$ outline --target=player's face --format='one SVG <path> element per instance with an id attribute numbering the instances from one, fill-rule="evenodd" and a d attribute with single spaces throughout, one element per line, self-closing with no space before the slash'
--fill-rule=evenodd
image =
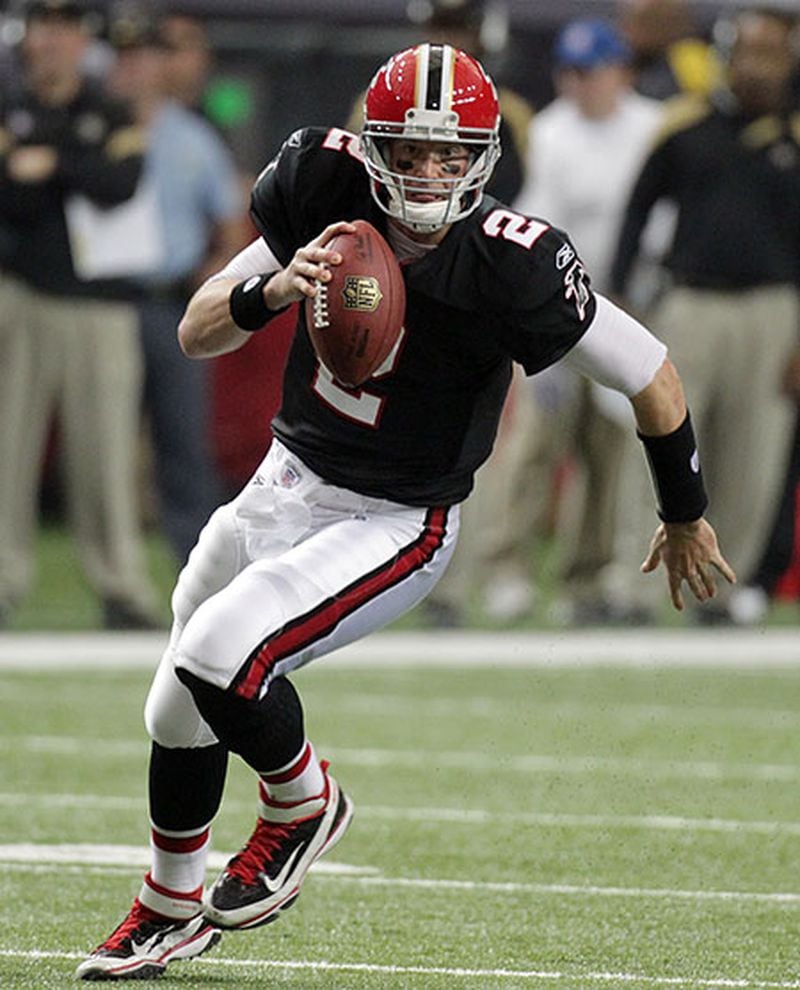
<path id="1" fill-rule="evenodd" d="M 406 178 L 404 192 L 406 198 L 415 202 L 429 202 L 445 198 L 450 194 L 453 181 L 466 175 L 472 160 L 471 152 L 464 145 L 439 142 L 428 142 L 399 139 L 391 142 L 389 152 L 389 168 Z"/>

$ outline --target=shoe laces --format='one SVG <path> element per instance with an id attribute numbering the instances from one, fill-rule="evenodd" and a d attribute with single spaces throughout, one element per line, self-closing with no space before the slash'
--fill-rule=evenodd
<path id="1" fill-rule="evenodd" d="M 174 923 L 141 903 L 137 897 L 129 914 L 100 947 L 107 950 L 119 949 L 131 942 L 134 934 L 147 936 L 156 928 Z"/>
<path id="2" fill-rule="evenodd" d="M 245 846 L 230 862 L 226 868 L 226 873 L 249 885 L 255 884 L 266 863 L 272 862 L 276 854 L 282 847 L 285 840 L 290 838 L 295 827 L 292 823 L 275 823 L 259 818 L 255 829 Z"/>
<path id="3" fill-rule="evenodd" d="M 276 853 L 281 850 L 285 841 L 290 838 L 297 827 L 296 823 L 289 822 L 285 823 L 272 822 L 259 817 L 254 831 L 244 848 L 232 858 L 226 868 L 227 875 L 238 879 L 247 885 L 255 884 L 265 865 L 273 861 Z M 327 773 L 330 761 L 324 760 L 319 763 L 325 777 L 325 796 L 327 801 L 330 789 Z"/>

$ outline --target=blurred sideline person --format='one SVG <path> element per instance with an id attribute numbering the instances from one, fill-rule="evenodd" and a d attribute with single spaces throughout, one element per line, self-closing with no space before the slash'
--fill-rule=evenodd
<path id="1" fill-rule="evenodd" d="M 41 463 L 52 414 L 57 413 L 66 485 L 68 519 L 87 580 L 102 603 L 104 625 L 109 628 L 152 628 L 160 624 L 154 591 L 146 568 L 134 478 L 142 368 L 135 309 L 126 299 L 123 284 L 109 276 L 110 256 L 126 254 L 124 239 L 103 235 L 103 215 L 133 197 L 141 171 L 144 138 L 126 109 L 81 73 L 90 37 L 85 6 L 76 0 L 40 0 L 27 4 L 25 32 L 21 53 L 23 76 L 1 99 L 0 213 L 3 314 L 0 329 L 0 618 L 4 622 L 30 588 Z M 119 256 L 118 271 L 128 262 Z"/>
<path id="2" fill-rule="evenodd" d="M 499 108 L 493 83 L 475 59 L 446 45 L 420 45 L 396 55 L 378 70 L 369 88 L 362 139 L 340 128 L 306 128 L 291 135 L 253 187 L 252 216 L 261 235 L 194 294 L 178 329 L 187 356 L 205 358 L 243 347 L 286 306 L 314 297 L 342 257 L 328 247 L 335 234 L 355 231 L 348 221 L 362 217 L 380 229 L 403 264 L 408 303 L 400 337 L 384 368 L 357 391 L 342 388 L 315 355 L 301 315 L 289 358 L 272 447 L 248 486 L 207 525 L 174 590 L 174 626 L 145 709 L 152 742 L 149 783 L 152 865 L 126 918 L 77 968 L 82 979 L 157 977 L 173 960 L 197 956 L 219 939 L 219 929 L 247 929 L 271 922 L 295 901 L 310 865 L 342 838 L 354 808 L 306 737 L 302 704 L 289 676 L 293 670 L 388 624 L 429 595 L 452 554 L 458 530 L 458 506 L 469 493 L 475 469 L 489 455 L 515 359 L 533 374 L 562 358 L 628 395 L 653 464 L 662 519 L 651 542 L 646 571 L 665 563 L 673 604 L 683 608 L 683 584 L 702 602 L 716 594 L 716 570 L 734 580 L 707 520 L 702 475 L 691 470 L 697 454 L 678 375 L 661 342 L 592 288 L 568 236 L 544 222 L 527 218 L 483 193 L 499 153 Z M 238 754 L 256 774 L 258 819 L 252 836 L 204 895 L 211 823 L 222 800 L 229 752 Z"/>
<path id="3" fill-rule="evenodd" d="M 641 232 L 655 204 L 665 198 L 678 205 L 677 227 L 664 262 L 672 281 L 652 316 L 652 323 L 680 364 L 705 457 L 706 475 L 720 533 L 738 573 L 751 578 L 766 544 L 785 470 L 792 424 L 792 408 L 780 385 L 796 344 L 800 307 L 800 116 L 792 106 L 790 83 L 797 61 L 797 25 L 782 12 L 742 11 L 726 23 L 731 29 L 727 84 L 707 99 L 686 97 L 673 104 L 660 140 L 644 164 L 627 209 L 612 273 L 612 292 L 623 297 L 639 248 Z M 636 555 L 635 538 L 645 527 L 640 455 L 631 443 L 625 460 L 617 551 L 618 566 L 609 572 L 609 593 L 619 601 L 655 611 L 657 604 L 649 592 L 628 580 L 626 570 Z M 732 621 L 726 595 L 712 609 L 697 614 L 698 621 Z"/>
<path id="4" fill-rule="evenodd" d="M 783 379 L 783 390 L 794 407 L 794 425 L 784 480 L 768 541 L 757 567 L 747 582 L 731 599 L 731 610 L 734 621 L 745 623 L 757 622 L 764 617 L 773 599 L 800 600 L 800 348 L 790 361 Z"/>
<path id="5" fill-rule="evenodd" d="M 282 375 L 296 321 L 296 313 L 288 312 L 273 323 L 271 334 L 255 339 L 246 352 L 235 352 L 218 357 L 210 366 L 210 445 L 215 473 L 222 498 L 226 500 L 234 496 L 248 480 L 262 459 L 271 439 L 269 425 L 280 404 Z M 214 64 L 214 54 L 206 22 L 187 7 L 171 5 L 161 20 L 161 33 L 166 49 L 166 84 L 173 99 L 207 119 L 205 98 Z M 239 179 L 242 190 L 242 202 L 246 200 L 254 178 L 240 173 Z M 246 221 L 246 240 L 250 239 L 257 231 Z"/>
<path id="6" fill-rule="evenodd" d="M 220 500 L 219 486 L 212 458 L 209 367 L 184 360 L 174 333 L 188 299 L 196 287 L 245 241 L 245 205 L 232 155 L 215 130 L 199 116 L 169 96 L 168 75 L 171 55 L 159 23 L 140 7 L 126 3 L 113 8 L 109 36 L 118 56 L 109 81 L 114 91 L 129 102 L 148 139 L 143 184 L 154 197 L 163 256 L 155 267 L 137 276 L 139 325 L 145 362 L 145 403 L 155 457 L 155 475 L 161 525 L 179 565 L 183 565 L 201 529 Z"/>
<path id="7" fill-rule="evenodd" d="M 617 11 L 618 24 L 632 51 L 632 65 L 635 89 L 643 95 L 661 100 L 685 93 L 706 97 L 721 82 L 721 67 L 713 46 L 698 35 L 688 0 L 619 0 Z"/>
<path id="8" fill-rule="evenodd" d="M 166 86 L 170 97 L 188 109 L 192 109 L 202 114 L 204 98 L 213 60 L 206 25 L 197 17 L 171 6 L 169 13 L 164 14 L 160 23 L 160 33 L 169 56 L 166 71 Z"/>
<path id="9" fill-rule="evenodd" d="M 625 438 L 632 428 L 627 408 L 613 409 L 613 400 L 598 394 L 596 386 L 559 364 L 537 377 L 522 399 L 534 405 L 525 437 L 526 450 L 502 473 L 492 473 L 486 481 L 498 490 L 491 502 L 500 506 L 503 492 L 508 496 L 507 510 L 486 521 L 486 560 L 482 575 L 484 606 L 490 618 L 511 621 L 530 613 L 534 603 L 530 546 L 519 537 L 535 528 L 534 505 L 545 506 L 557 472 L 567 463 L 572 470 L 558 509 L 558 532 L 565 546 L 565 559 L 558 582 L 564 621 L 581 624 L 619 620 L 625 616 L 605 602 L 599 576 L 612 557 L 620 466 Z M 569 232 L 597 290 L 607 292 L 613 250 L 629 192 L 663 117 L 663 104 L 635 93 L 631 88 L 630 49 L 615 27 L 604 19 L 589 18 L 570 21 L 557 36 L 553 52 L 556 99 L 536 115 L 530 127 L 527 180 L 514 205 L 523 214 L 546 218 Z M 569 504 L 571 518 L 563 519 L 565 499 Z"/>

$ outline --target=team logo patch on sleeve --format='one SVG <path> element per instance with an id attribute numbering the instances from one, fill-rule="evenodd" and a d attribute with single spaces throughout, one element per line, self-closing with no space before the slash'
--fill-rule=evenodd
<path id="1" fill-rule="evenodd" d="M 588 285 L 588 276 L 580 260 L 576 260 L 566 272 L 564 277 L 565 297 L 568 301 L 572 301 L 581 320 L 585 319 L 587 307 L 591 297 Z"/>

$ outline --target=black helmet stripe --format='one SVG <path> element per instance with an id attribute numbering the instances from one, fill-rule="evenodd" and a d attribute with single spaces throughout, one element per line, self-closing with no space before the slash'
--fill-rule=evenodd
<path id="1" fill-rule="evenodd" d="M 447 111 L 451 109 L 453 79 L 455 64 L 455 53 L 453 48 L 448 45 L 426 43 L 418 47 L 418 52 L 415 86 L 415 105 L 428 110 Z"/>
<path id="2" fill-rule="evenodd" d="M 427 89 L 425 99 L 425 109 L 442 110 L 443 51 L 443 45 L 430 45 L 429 50 L 427 81 Z"/>

